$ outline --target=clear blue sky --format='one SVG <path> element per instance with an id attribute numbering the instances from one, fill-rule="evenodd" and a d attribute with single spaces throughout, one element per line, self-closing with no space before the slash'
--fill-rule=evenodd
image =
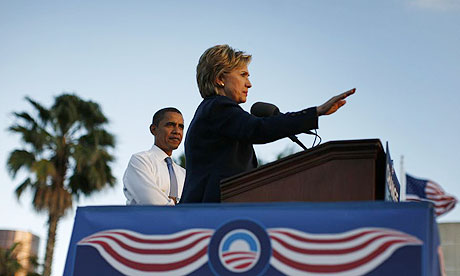
<path id="1" fill-rule="evenodd" d="M 0 211 L 0 229 L 25 229 L 41 237 L 41 253 L 46 239 L 46 216 L 34 213 L 30 205 L 31 199 L 29 193 L 18 203 L 13 191 L 23 179 L 23 174 L 12 180 L 6 170 L 6 159 L 10 151 L 20 146 L 19 137 L 5 131 L 13 121 L 12 111 L 31 110 L 23 98 L 27 95 L 49 107 L 54 97 L 63 92 L 73 92 L 84 98 L 98 102 L 111 122 L 108 128 L 117 136 L 116 161 L 112 168 L 118 180 L 115 188 L 80 201 L 78 205 L 121 205 L 125 202 L 122 192 L 122 175 L 131 154 L 149 148 L 154 141 L 147 128 L 154 111 L 165 106 L 175 106 L 184 112 L 185 124 L 189 123 L 200 100 L 195 80 L 195 67 L 202 52 L 213 45 L 225 43 L 254 55 L 249 68 L 253 87 L 243 108 L 248 110 L 255 101 L 275 102 L 282 111 L 293 111 L 320 104 L 339 92 L 355 87 L 358 91 L 336 115 L 321 118 L 319 133 L 325 142 L 333 140 L 375 138 L 389 142 L 392 156 L 399 170 L 400 155 L 404 155 L 406 171 L 415 176 L 429 178 L 441 184 L 450 193 L 460 198 L 459 141 L 460 135 L 458 105 L 460 99 L 460 2 L 456 0 L 312 1 L 113 1 L 0 1 L 0 130 Z M 59 225 L 52 275 L 62 275 L 75 209 Z M 277 154 L 292 144 L 289 140 L 283 140 L 256 148 L 258 156 L 267 161 L 273 160 Z M 438 221 L 460 221 L 460 207 Z M 311 145 L 312 138 L 306 135 L 298 137 L 307 145 Z M 181 145 L 175 156 L 184 150 Z"/>

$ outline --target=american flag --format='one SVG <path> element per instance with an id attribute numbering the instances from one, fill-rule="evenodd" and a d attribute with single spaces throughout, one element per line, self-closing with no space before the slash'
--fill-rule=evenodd
<path id="1" fill-rule="evenodd" d="M 444 191 L 440 185 L 432 181 L 428 180 L 418 179 L 406 174 L 406 201 L 425 201 L 433 203 L 435 210 L 437 216 L 444 214 L 454 208 L 457 201 L 455 197 L 444 192 Z"/>
<path id="2" fill-rule="evenodd" d="M 312 234 L 289 228 L 268 228 L 267 232 L 271 240 L 272 250 L 270 265 L 285 275 L 315 275 L 319 276 L 336 275 L 340 276 L 357 275 L 364 275 L 384 262 L 399 248 L 410 245 L 422 245 L 421 241 L 413 236 L 392 229 L 380 228 L 361 228 L 342 233 L 326 234 Z M 121 229 L 114 229 L 96 233 L 81 240 L 78 246 L 93 246 L 110 265 L 123 274 L 128 275 L 185 275 L 191 273 L 207 263 L 209 259 L 207 249 L 214 230 L 210 229 L 191 229 L 167 235 L 147 235 Z"/>

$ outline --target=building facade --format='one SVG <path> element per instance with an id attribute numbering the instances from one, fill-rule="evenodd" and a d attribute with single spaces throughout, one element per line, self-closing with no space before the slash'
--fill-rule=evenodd
<path id="1" fill-rule="evenodd" d="M 460 223 L 439 223 L 438 225 L 440 234 L 442 251 L 443 252 L 444 260 L 445 271 L 447 276 L 460 276 Z"/>
<path id="2" fill-rule="evenodd" d="M 30 263 L 30 258 L 38 255 L 39 241 L 39 237 L 29 232 L 12 230 L 0 230 L 0 248 L 10 248 L 15 243 L 19 243 L 15 250 L 18 262 L 21 264 L 22 268 L 14 276 L 26 276 L 28 271 L 33 271 L 34 267 Z"/>

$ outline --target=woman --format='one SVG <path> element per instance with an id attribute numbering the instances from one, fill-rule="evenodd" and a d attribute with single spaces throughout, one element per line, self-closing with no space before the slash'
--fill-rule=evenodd
<path id="1" fill-rule="evenodd" d="M 354 93 L 354 89 L 338 95 L 319 107 L 312 107 L 298 112 L 290 113 L 264 118 L 255 117 L 242 109 L 239 104 L 246 102 L 248 90 L 252 86 L 249 77 L 248 65 L 252 56 L 233 49 L 227 45 L 218 45 L 206 50 L 200 58 L 197 68 L 197 80 L 200 93 L 203 98 L 188 129 L 185 142 L 186 166 L 186 178 L 182 195 L 181 203 L 204 202 L 220 202 L 220 180 L 257 167 L 257 161 L 252 144 L 262 144 L 318 128 L 318 116 L 332 114 L 345 103 L 344 99 L 349 95 Z"/>

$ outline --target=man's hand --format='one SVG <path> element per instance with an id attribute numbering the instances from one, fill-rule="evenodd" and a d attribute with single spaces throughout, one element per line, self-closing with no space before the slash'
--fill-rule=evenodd
<path id="1" fill-rule="evenodd" d="M 357 88 L 352 88 L 354 89 L 349 90 L 334 97 L 333 97 L 325 103 L 317 107 L 317 115 L 320 116 L 325 115 L 329 115 L 335 112 L 342 106 L 346 103 L 345 98 L 355 93 L 356 89 Z"/>
<path id="2" fill-rule="evenodd" d="M 169 198 L 173 200 L 174 204 L 177 205 L 177 198 L 176 197 L 168 196 Z"/>

